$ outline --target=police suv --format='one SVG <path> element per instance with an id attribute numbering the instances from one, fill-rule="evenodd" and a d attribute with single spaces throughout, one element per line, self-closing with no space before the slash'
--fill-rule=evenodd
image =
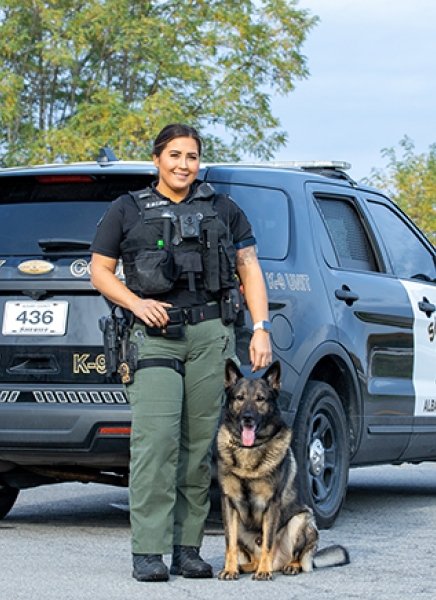
<path id="1" fill-rule="evenodd" d="M 349 466 L 436 460 L 436 249 L 398 207 L 379 191 L 359 185 L 346 176 L 346 163 L 325 163 L 291 163 L 206 165 L 200 175 L 219 192 L 228 193 L 246 212 L 254 230 L 268 292 L 274 358 L 281 361 L 283 375 L 280 402 L 286 420 L 294 429 L 294 445 L 304 499 L 312 506 L 320 527 L 329 527 L 337 517 L 346 494 Z M 0 170 L 0 519 L 10 511 L 21 489 L 63 481 L 92 481 L 125 486 L 128 482 L 130 411 L 120 380 L 106 369 L 99 320 L 110 311 L 107 302 L 89 283 L 90 246 L 97 224 L 110 202 L 122 193 L 145 188 L 156 177 L 152 163 L 118 161 L 104 150 L 95 163 L 63 164 Z M 248 315 L 237 331 L 238 355 L 249 373 L 247 351 L 252 325 Z"/>

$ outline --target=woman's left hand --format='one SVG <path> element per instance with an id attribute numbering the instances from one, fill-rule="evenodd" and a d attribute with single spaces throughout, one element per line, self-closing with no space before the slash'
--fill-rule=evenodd
<path id="1" fill-rule="evenodd" d="M 272 353 L 270 335 L 269 333 L 261 329 L 257 329 L 252 336 L 249 349 L 252 368 L 253 372 L 266 367 L 272 362 Z"/>

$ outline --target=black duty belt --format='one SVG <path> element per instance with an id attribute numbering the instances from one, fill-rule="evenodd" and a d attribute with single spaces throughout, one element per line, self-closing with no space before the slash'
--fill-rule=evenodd
<path id="1" fill-rule="evenodd" d="M 183 309 L 182 310 L 185 316 L 185 323 L 189 324 L 194 325 L 203 321 L 209 320 L 216 319 L 221 317 L 221 310 L 220 305 L 216 303 L 217 304 L 209 304 Z"/>
<path id="2" fill-rule="evenodd" d="M 204 321 L 220 318 L 221 316 L 221 309 L 218 303 L 208 304 L 186 308 L 175 308 L 175 307 L 167 309 L 168 314 L 170 318 L 170 323 L 182 323 L 192 325 L 194 325 Z M 144 326 L 144 322 L 135 316 L 135 322 Z"/>

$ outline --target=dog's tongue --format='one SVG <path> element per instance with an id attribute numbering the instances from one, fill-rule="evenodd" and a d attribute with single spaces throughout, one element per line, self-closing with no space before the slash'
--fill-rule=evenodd
<path id="1" fill-rule="evenodd" d="M 252 427 L 248 427 L 244 426 L 242 430 L 242 442 L 244 446 L 253 446 L 255 441 L 255 429 Z"/>

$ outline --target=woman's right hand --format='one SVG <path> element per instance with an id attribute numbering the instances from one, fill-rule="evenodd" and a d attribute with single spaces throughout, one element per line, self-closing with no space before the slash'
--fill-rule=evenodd
<path id="1" fill-rule="evenodd" d="M 166 308 L 170 308 L 172 305 L 168 303 L 159 301 L 152 299 L 143 299 L 139 298 L 132 303 L 130 308 L 137 318 L 141 319 L 148 327 L 157 327 L 161 328 L 166 326 L 169 320 L 169 317 Z"/>

